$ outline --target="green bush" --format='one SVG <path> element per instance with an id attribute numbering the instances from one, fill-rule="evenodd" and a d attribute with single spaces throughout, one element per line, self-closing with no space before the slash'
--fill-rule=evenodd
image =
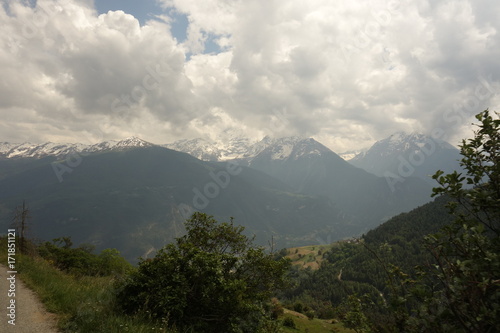
<path id="1" fill-rule="evenodd" d="M 124 258 L 120 256 L 119 251 L 115 249 L 105 249 L 98 255 L 92 253 L 94 246 L 84 244 L 77 248 L 72 248 L 72 243 L 70 237 L 56 238 L 52 242 L 47 242 L 43 243 L 37 248 L 38 254 L 59 269 L 72 274 L 79 275 L 97 276 L 116 275 L 124 274 L 131 271 L 132 267 Z"/>
<path id="2" fill-rule="evenodd" d="M 300 302 L 296 302 L 293 307 L 293 310 L 300 313 L 303 313 L 304 309 L 304 305 Z"/>
<path id="3" fill-rule="evenodd" d="M 278 299 L 274 298 L 273 298 L 269 306 L 269 311 L 271 319 L 276 320 L 281 316 L 284 314 L 284 310 L 283 306 L 279 303 Z"/>
<path id="4" fill-rule="evenodd" d="M 262 248 L 252 247 L 252 240 L 242 235 L 243 227 L 238 227 L 230 223 L 219 223 L 205 214 L 196 213 L 186 223 L 187 235 L 177 239 L 175 244 L 170 244 L 160 250 L 154 258 L 141 261 L 137 270 L 118 285 L 118 301 L 125 313 L 142 315 L 155 320 L 167 320 L 179 328 L 191 328 L 198 332 L 257 332 L 265 319 L 264 303 L 268 302 L 274 290 L 285 287 L 284 275 L 289 265 L 289 261 L 284 259 L 275 260 L 272 254 L 266 254 Z"/>
<path id="5" fill-rule="evenodd" d="M 283 326 L 286 327 L 292 328 L 295 329 L 296 327 L 295 320 L 294 322 L 293 318 L 289 317 L 285 317 L 283 321 Z"/>
<path id="6" fill-rule="evenodd" d="M 309 310 L 305 312 L 305 315 L 309 318 L 307 319 L 312 320 L 314 319 L 316 315 L 314 311 L 315 310 L 310 309 Z"/>

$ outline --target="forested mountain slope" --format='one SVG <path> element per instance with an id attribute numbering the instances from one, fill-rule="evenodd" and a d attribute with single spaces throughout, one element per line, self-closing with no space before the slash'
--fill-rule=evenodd
<path id="1" fill-rule="evenodd" d="M 323 254 L 323 260 L 318 270 L 296 271 L 299 283 L 296 288 L 286 294 L 287 298 L 291 300 L 302 301 L 315 309 L 321 315 L 327 317 L 331 314 L 331 310 L 345 301 L 349 295 L 355 294 L 360 295 L 367 294 L 373 302 L 384 303 L 384 296 L 390 287 L 388 283 L 389 273 L 394 267 L 398 267 L 407 274 L 416 274 L 415 266 L 428 264 L 431 259 L 430 254 L 422 247 L 424 236 L 436 232 L 445 225 L 451 222 L 453 218 L 445 206 L 450 199 L 446 197 L 438 197 L 433 201 L 407 213 L 403 213 L 393 218 L 366 234 L 361 239 L 348 242 L 339 242 L 333 245 L 331 250 Z"/>

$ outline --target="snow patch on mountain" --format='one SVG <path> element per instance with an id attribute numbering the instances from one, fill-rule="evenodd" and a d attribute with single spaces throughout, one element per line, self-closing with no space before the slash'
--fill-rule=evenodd
<path id="1" fill-rule="evenodd" d="M 293 146 L 289 145 L 282 145 L 280 146 L 276 146 L 274 149 L 273 154 L 271 157 L 272 160 L 283 160 L 289 157 L 293 151 Z"/>
<path id="2" fill-rule="evenodd" d="M 435 139 L 423 134 L 414 132 L 413 133 L 397 132 L 385 139 L 378 141 L 368 150 L 358 154 L 349 161 L 355 162 L 366 158 L 370 156 L 386 157 L 410 152 L 417 153 L 421 151 L 434 150 L 437 148 L 455 150 L 456 148 L 444 141 L 439 139 Z"/>
<path id="3" fill-rule="evenodd" d="M 221 139 L 217 140 L 213 140 L 201 138 L 179 140 L 169 144 L 161 145 L 164 147 L 178 151 L 187 153 L 199 159 L 207 161 L 222 161 L 240 158 L 247 154 L 250 148 L 255 143 L 247 138 L 231 137 L 225 141 Z"/>
<path id="4" fill-rule="evenodd" d="M 163 147 L 178 151 L 187 153 L 201 160 L 210 161 L 218 161 L 221 157 L 222 153 L 215 143 L 201 138 L 197 138 L 188 140 L 187 139 L 179 140 L 169 144 L 162 145 Z"/>
<path id="5" fill-rule="evenodd" d="M 261 158 L 265 157 L 271 160 L 297 160 L 303 158 L 308 158 L 321 156 L 325 153 L 332 153 L 330 149 L 311 138 L 306 138 L 294 136 L 295 137 L 286 137 L 274 139 L 266 137 L 263 140 L 252 147 L 251 154 L 250 153 L 246 155 L 245 160 L 251 165 L 253 158 Z"/>
<path id="6" fill-rule="evenodd" d="M 131 137 L 123 140 L 116 141 L 116 140 L 107 141 L 91 145 L 87 145 L 78 143 L 54 143 L 50 142 L 39 144 L 27 143 L 10 143 L 4 142 L 0 143 L 0 157 L 9 158 L 42 158 L 48 156 L 53 156 L 58 157 L 67 156 L 73 154 L 87 154 L 104 151 L 128 149 L 134 147 L 148 147 L 154 145 L 136 137 Z"/>
<path id="7" fill-rule="evenodd" d="M 457 149 L 450 144 L 442 140 L 433 138 L 421 133 L 413 132 L 408 134 L 404 132 L 398 132 L 390 136 L 388 139 L 379 141 L 382 145 L 386 144 L 389 149 L 387 150 L 405 151 L 413 148 L 411 146 L 416 146 L 420 148 L 428 147 L 435 144 L 440 148 L 447 149 Z"/>
<path id="8" fill-rule="evenodd" d="M 223 161 L 239 158 L 245 155 L 249 150 L 252 145 L 256 143 L 248 138 L 232 137 L 226 144 L 222 141 L 218 142 L 219 149 L 223 152 L 222 153 L 220 160 Z"/>
<path id="9" fill-rule="evenodd" d="M 203 160 L 212 161 L 243 160 L 249 161 L 253 158 L 262 154 L 266 154 L 272 160 L 284 160 L 290 158 L 297 159 L 306 155 L 321 155 L 324 151 L 329 149 L 320 144 L 311 138 L 306 138 L 295 136 L 290 137 L 274 138 L 267 136 L 261 140 L 256 142 L 246 138 L 233 137 L 226 141 L 221 140 L 215 141 L 204 139 L 180 140 L 170 144 L 164 145 L 164 147 L 184 152 Z"/>
<path id="10" fill-rule="evenodd" d="M 349 161 L 355 157 L 359 155 L 365 154 L 368 149 L 364 149 L 362 150 L 352 150 L 337 154 L 346 161 Z"/>
<path id="11" fill-rule="evenodd" d="M 439 169 L 449 172 L 460 169 L 458 161 L 460 157 L 458 149 L 445 141 L 419 133 L 414 133 L 397 132 L 385 139 L 378 141 L 367 151 L 357 155 L 348 162 L 354 165 L 378 176 L 385 176 L 389 175 L 393 176 L 405 177 L 412 176 L 421 178 L 428 182 L 433 180 L 429 176 Z"/>

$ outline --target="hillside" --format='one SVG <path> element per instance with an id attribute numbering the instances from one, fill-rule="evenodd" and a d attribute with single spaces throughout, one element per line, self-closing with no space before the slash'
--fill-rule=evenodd
<path id="1" fill-rule="evenodd" d="M 401 182 L 395 181 L 390 177 L 378 177 L 361 169 L 354 167 L 324 145 L 311 138 L 306 139 L 293 137 L 266 141 L 256 155 L 235 160 L 239 163 L 260 171 L 280 180 L 291 187 L 294 191 L 310 195 L 327 197 L 336 205 L 350 225 L 353 231 L 349 236 L 358 236 L 379 225 L 391 217 L 403 212 L 408 211 L 429 201 L 431 190 L 431 186 L 417 178 L 409 177 Z"/>
<path id="2" fill-rule="evenodd" d="M 286 249 L 286 256 L 291 262 L 293 266 L 296 266 L 301 269 L 308 269 L 317 270 L 321 265 L 324 259 L 323 253 L 324 254 L 331 249 L 335 245 L 330 244 L 328 245 L 318 245 L 298 247 L 290 248 Z"/>
<path id="3" fill-rule="evenodd" d="M 431 260 L 429 254 L 422 247 L 423 237 L 430 233 L 434 233 L 452 220 L 445 205 L 450 200 L 445 197 L 440 197 L 433 201 L 409 212 L 398 215 L 363 236 L 360 240 L 336 242 L 330 245 L 330 249 L 319 256 L 317 252 L 313 252 L 311 247 L 288 250 L 288 256 L 293 259 L 297 268 L 309 267 L 301 259 L 310 257 L 306 261 L 313 259 L 320 262 L 319 269 L 307 270 L 299 274 L 298 286 L 285 294 L 285 298 L 292 300 L 302 300 L 320 314 L 328 313 L 328 309 L 341 303 L 347 299 L 348 295 L 356 294 L 360 295 L 369 295 L 371 301 L 378 303 L 383 302 L 381 295 L 388 293 L 387 274 L 393 265 L 400 267 L 402 271 L 411 274 L 415 274 L 415 267 L 426 263 Z M 305 254 L 303 258 L 293 257 L 296 250 Z"/>
<path id="4" fill-rule="evenodd" d="M 275 139 L 267 137 L 252 145 L 243 139 L 233 140 L 221 156 L 237 155 L 242 157 L 224 162 L 203 161 L 184 153 L 157 146 L 136 138 L 90 145 L 68 144 L 15 145 L 2 143 L 0 162 L 0 224 L 7 225 L 12 217 L 14 208 L 24 200 L 28 202 L 33 217 L 31 231 L 33 237 L 44 240 L 73 234 L 74 241 L 90 243 L 101 249 L 109 246 L 118 248 L 129 260 L 134 261 L 141 256 L 147 256 L 183 233 L 182 223 L 193 211 L 202 211 L 221 219 L 237 218 L 237 222 L 247 228 L 248 234 L 255 234 L 260 245 L 268 245 L 272 238 L 276 247 L 300 246 L 315 243 L 324 236 L 329 242 L 360 235 L 400 212 L 406 211 L 429 200 L 430 187 L 412 177 L 391 187 L 387 178 L 377 177 L 352 166 L 329 149 L 313 139 L 294 137 Z M 204 142 L 178 142 L 179 147 L 198 149 L 198 154 L 211 152 Z"/>
<path id="5" fill-rule="evenodd" d="M 0 222 L 5 226 L 11 222 L 14 208 L 25 200 L 30 207 L 30 236 L 42 240 L 71 235 L 76 243 L 91 243 L 99 249 L 110 247 L 118 248 L 128 260 L 134 261 L 140 256 L 146 256 L 183 233 L 182 223 L 192 210 L 202 210 L 221 219 L 237 218 L 236 223 L 246 226 L 248 234 L 256 234 L 259 242 L 265 246 L 273 238 L 280 247 L 310 243 L 319 231 L 327 228 L 336 230 L 335 236 L 339 238 L 346 237 L 350 231 L 336 207 L 327 199 L 294 193 L 290 187 L 277 180 L 257 171 L 228 164 L 203 162 L 186 154 L 159 147 L 148 147 L 93 154 L 83 157 L 81 163 L 58 177 L 53 168 L 68 167 L 67 161 L 57 161 L 49 157 L 29 163 L 24 160 L 11 159 L 1 161 L 5 175 L 0 181 Z M 228 167 L 240 171 L 226 180 Z"/>

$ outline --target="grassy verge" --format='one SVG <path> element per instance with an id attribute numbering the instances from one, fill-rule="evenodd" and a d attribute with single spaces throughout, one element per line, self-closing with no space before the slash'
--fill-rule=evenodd
<path id="1" fill-rule="evenodd" d="M 68 332 L 120 332 L 127 331 L 136 332 L 167 331 L 161 328 L 145 324 L 138 324 L 134 318 L 119 315 L 115 309 L 115 305 L 113 301 L 113 277 L 76 277 L 61 272 L 55 269 L 44 260 L 22 257 L 18 267 L 19 275 L 26 284 L 38 294 L 48 311 L 55 313 L 59 316 L 59 328 Z"/>
<path id="2" fill-rule="evenodd" d="M 297 333 L 301 332 L 314 333 L 329 333 L 333 332 L 340 333 L 354 333 L 354 331 L 343 327 L 342 323 L 332 323 L 332 320 L 328 320 L 314 319 L 310 320 L 305 316 L 295 312 L 287 310 L 283 317 L 280 319 L 288 318 L 286 317 L 292 318 L 295 324 L 295 328 L 284 327 L 282 332 L 289 333 Z"/>
<path id="3" fill-rule="evenodd" d="M 115 278 L 110 276 L 106 277 L 74 276 L 63 272 L 55 268 L 42 258 L 33 258 L 16 254 L 16 269 L 21 280 L 38 295 L 48 311 L 57 315 L 59 329 L 64 332 L 80 332 L 84 333 L 107 332 L 159 332 L 174 333 L 174 331 L 167 329 L 163 326 L 145 322 L 138 318 L 120 314 L 114 302 L 113 285 Z M 0 262 L 6 264 L 7 256 L 0 250 Z M 4 240 L 0 238 L 0 248 L 7 248 L 3 246 Z"/>

